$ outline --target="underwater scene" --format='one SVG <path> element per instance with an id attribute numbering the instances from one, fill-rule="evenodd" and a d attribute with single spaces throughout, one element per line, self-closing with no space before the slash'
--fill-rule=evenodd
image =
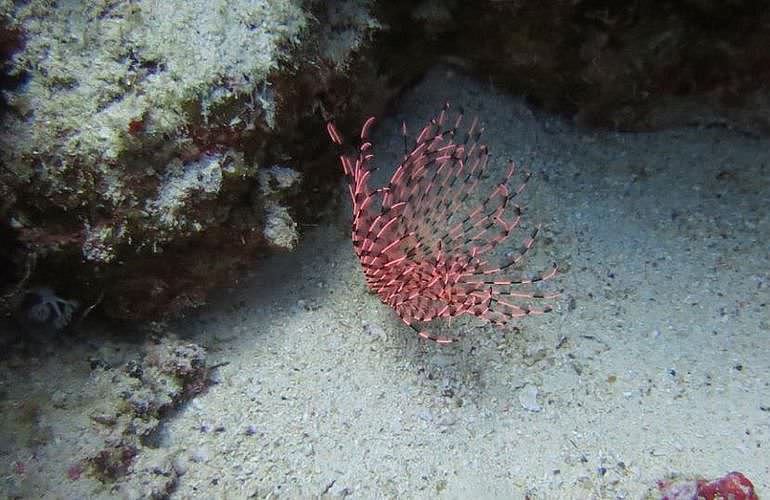
<path id="1" fill-rule="evenodd" d="M 533 91 L 501 82 L 500 72 L 447 42 L 450 35 L 470 44 L 459 23 L 470 7 L 457 2 L 420 2 L 409 8 L 364 1 L 127 2 L 30 2 L 0 2 L 0 53 L 3 57 L 0 204 L 0 496 L 11 499 L 152 498 L 450 498 L 749 500 L 770 497 L 770 137 L 761 122 L 770 115 L 757 98 L 723 108 L 705 104 L 717 85 L 689 89 L 613 98 L 577 92 L 572 109 Z M 574 2 L 572 15 L 612 32 L 615 25 L 596 11 L 628 24 L 632 13 Z M 491 1 L 471 2 L 484 16 L 518 13 L 529 23 L 543 6 Z M 594 46 L 585 68 L 602 66 L 614 44 Z M 624 30 L 634 34 L 650 13 L 643 10 Z M 770 72 L 758 72 L 758 95 L 770 88 Z M 517 67 L 508 47 L 491 57 Z M 412 47 L 404 36 L 417 25 L 423 38 Z M 546 74 L 534 72 L 511 77 L 532 82 Z M 386 46 L 414 64 L 380 53 Z"/>

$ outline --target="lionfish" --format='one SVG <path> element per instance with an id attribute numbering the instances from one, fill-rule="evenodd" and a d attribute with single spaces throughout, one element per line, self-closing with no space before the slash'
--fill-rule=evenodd
<path id="1" fill-rule="evenodd" d="M 489 157 L 488 147 L 479 142 L 484 129 L 476 118 L 464 129 L 462 111 L 451 119 L 448 104 L 420 132 L 409 151 L 406 124 L 402 125 L 405 154 L 388 183 L 376 189 L 368 185 L 372 174 L 373 145 L 369 137 L 375 121 L 374 117 L 368 118 L 362 126 L 358 151 L 350 155 L 340 154 L 340 162 L 347 178 L 352 207 L 352 243 L 370 289 L 422 338 L 443 344 L 455 342 L 457 338 L 433 334 L 414 325 L 436 319 L 472 315 L 497 325 L 504 325 L 514 319 L 552 311 L 550 304 L 537 308 L 527 305 L 535 300 L 554 298 L 525 287 L 552 278 L 557 272 L 556 264 L 546 271 L 530 277 L 520 276 L 514 270 L 533 246 L 540 228 L 536 227 L 526 236 L 518 249 L 507 253 L 506 262 L 490 263 L 491 252 L 514 232 L 522 220 L 523 208 L 512 201 L 526 188 L 532 173 L 524 172 L 519 187 L 512 190 L 508 183 L 517 170 L 511 160 L 505 176 L 482 202 L 474 207 L 467 206 L 484 173 Z M 332 142 L 341 146 L 344 140 L 333 122 L 327 122 L 326 127 Z"/>

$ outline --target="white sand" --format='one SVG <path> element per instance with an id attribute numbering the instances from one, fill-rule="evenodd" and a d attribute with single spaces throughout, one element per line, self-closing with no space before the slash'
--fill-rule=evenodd
<path id="1" fill-rule="evenodd" d="M 737 469 L 752 479 L 760 497 L 770 496 L 770 151 L 770 142 L 720 128 L 690 128 L 647 134 L 580 132 L 560 119 L 531 112 L 521 101 L 500 94 L 488 85 L 438 68 L 399 102 L 396 111 L 374 131 L 375 145 L 384 170 L 402 153 L 399 123 L 406 118 L 413 132 L 447 100 L 483 118 L 494 166 L 503 167 L 510 156 L 537 173 L 528 190 L 528 217 L 546 228 L 532 260 L 538 266 L 555 259 L 563 269 L 554 285 L 563 292 L 553 313 L 519 322 L 520 332 L 456 323 L 466 335 L 459 345 L 442 346 L 422 341 L 367 289 L 349 241 L 347 222 L 309 229 L 298 251 L 259 263 L 261 270 L 211 301 L 201 312 L 171 327 L 181 336 L 208 347 L 211 363 L 229 362 L 217 371 L 219 383 L 184 408 L 166 424 L 161 448 L 143 453 L 176 454 L 184 472 L 173 498 L 261 498 L 273 493 L 288 497 L 350 494 L 354 497 L 472 498 L 639 498 L 670 474 L 715 478 Z M 71 403 L 68 411 L 46 406 L 43 413 L 60 437 L 37 449 L 25 489 L 60 497 L 111 495 L 88 478 L 68 482 L 65 476 L 67 448 L 80 432 Z M 16 368 L 1 371 L 9 402 L 25 392 L 82 388 L 89 369 L 70 366 L 86 347 L 72 346 L 59 357 L 42 360 L 32 373 Z M 33 448 L 7 446 L 1 462 L 10 478 L 11 464 L 26 457 Z M 120 353 L 131 353 L 137 346 L 123 345 Z"/>

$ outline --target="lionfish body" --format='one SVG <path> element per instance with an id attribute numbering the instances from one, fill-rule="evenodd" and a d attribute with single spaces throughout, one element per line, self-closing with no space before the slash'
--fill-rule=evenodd
<path id="1" fill-rule="evenodd" d="M 543 294 L 519 290 L 519 286 L 549 279 L 556 274 L 556 266 L 541 274 L 529 277 L 511 277 L 512 271 L 533 245 L 539 229 L 534 229 L 505 263 L 490 263 L 492 251 L 509 237 L 520 224 L 523 209 L 512 201 L 525 187 L 531 174 L 525 172 L 519 188 L 511 189 L 508 184 L 516 170 L 511 161 L 507 173 L 482 203 L 472 208 L 468 207 L 488 162 L 488 148 L 479 142 L 483 130 L 476 119 L 464 130 L 462 113 L 450 120 L 448 105 L 423 128 L 386 185 L 376 189 L 369 186 L 373 154 L 369 134 L 375 119 L 370 117 L 362 127 L 358 151 L 350 155 L 340 155 L 340 160 L 348 182 L 353 211 L 352 240 L 369 287 L 423 338 L 442 343 L 454 342 L 457 338 L 434 335 L 418 328 L 414 324 L 471 314 L 497 325 L 503 325 L 512 319 L 551 311 L 551 306 L 536 308 L 526 305 L 534 300 L 549 298 Z M 326 129 L 333 142 L 339 145 L 343 143 L 341 135 L 331 121 Z M 406 145 L 406 125 L 402 131 Z"/>

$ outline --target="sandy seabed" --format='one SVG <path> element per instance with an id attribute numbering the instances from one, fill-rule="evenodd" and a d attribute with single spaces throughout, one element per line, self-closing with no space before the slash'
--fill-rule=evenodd
<path id="1" fill-rule="evenodd" d="M 720 127 L 691 127 L 647 134 L 581 131 L 559 118 L 533 111 L 521 101 L 446 68 L 437 68 L 406 95 L 374 131 L 375 151 L 383 172 L 395 165 L 403 151 L 400 122 L 416 131 L 448 101 L 484 121 L 493 172 L 511 157 L 536 173 L 527 190 L 527 217 L 545 228 L 531 260 L 535 269 L 555 260 L 562 269 L 553 284 L 561 293 L 553 312 L 501 329 L 462 320 L 452 325 L 463 341 L 446 347 L 422 341 L 367 289 L 350 243 L 347 214 L 307 231 L 297 252 L 269 258 L 234 288 L 218 292 L 206 307 L 168 327 L 180 338 L 207 347 L 210 365 L 225 363 L 212 373 L 216 384 L 168 417 L 154 446 L 140 450 L 141 457 L 172 456 L 179 476 L 172 498 L 315 497 L 393 498 L 642 498 L 667 476 L 716 478 L 737 469 L 752 480 L 761 499 L 770 492 L 770 141 Z M 114 489 L 85 475 L 74 479 L 66 472 L 78 453 L 78 438 L 88 432 L 88 398 L 77 394 L 88 386 L 90 357 L 130 360 L 142 347 L 128 336 L 100 335 L 99 325 L 84 325 L 84 333 L 57 342 L 52 353 L 29 360 L 5 360 L 0 367 L 3 425 L 0 435 L 0 494 L 28 498 L 142 497 L 144 490 L 129 472 Z M 50 436 L 42 441 L 24 437 L 17 410 L 25 397 L 42 401 L 34 419 Z"/>

